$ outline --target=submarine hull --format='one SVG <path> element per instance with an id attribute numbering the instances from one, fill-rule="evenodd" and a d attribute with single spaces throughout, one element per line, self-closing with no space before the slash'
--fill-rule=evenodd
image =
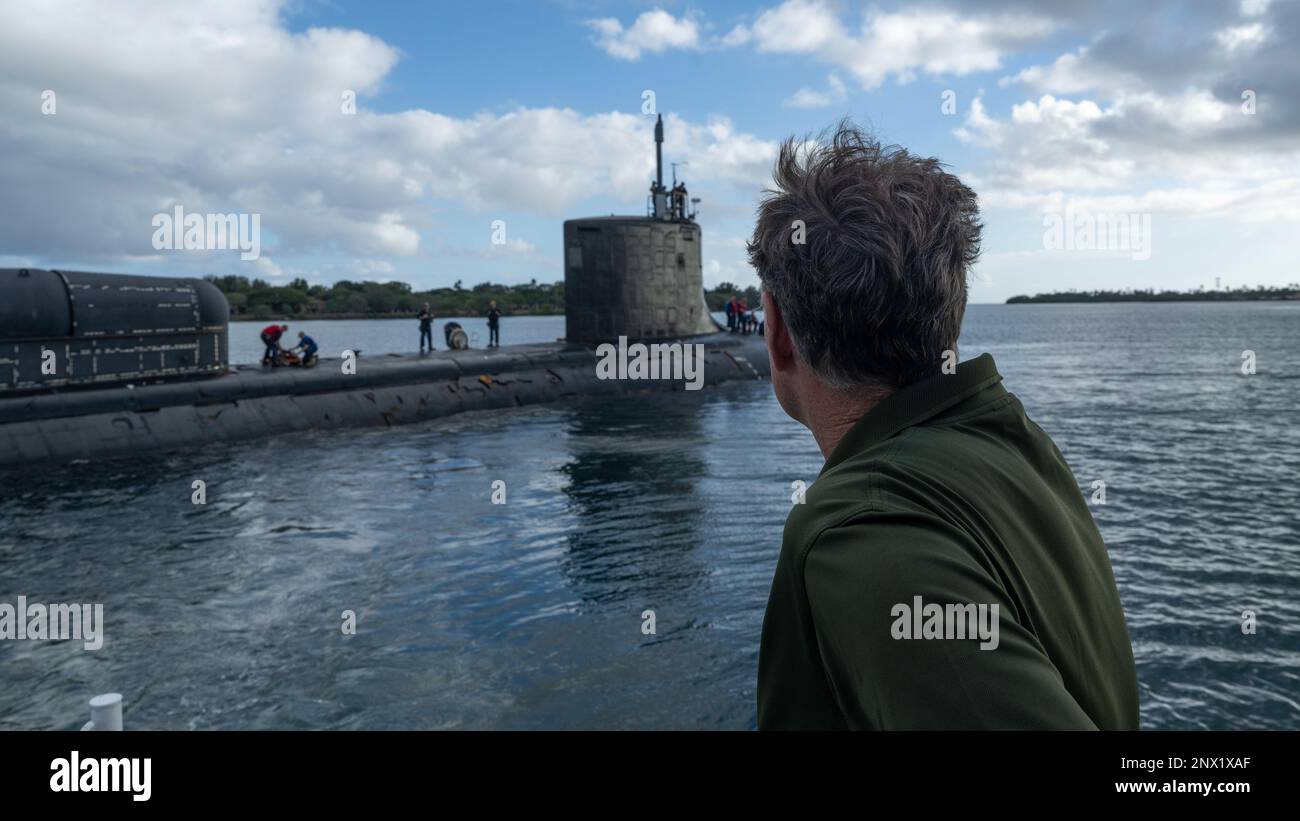
<path id="1" fill-rule="evenodd" d="M 567 342 L 439 353 L 431 356 L 391 355 L 357 359 L 355 373 L 344 373 L 341 359 L 324 359 L 313 369 L 236 366 L 223 375 L 200 380 L 0 398 L 0 467 L 100 459 L 150 451 L 188 449 L 297 431 L 399 425 L 453 415 L 465 411 L 521 406 L 574 398 L 687 388 L 681 379 L 601 379 L 597 348 Z M 688 340 L 703 347 L 703 385 L 707 387 L 735 380 L 761 380 L 769 377 L 769 365 L 762 338 L 722 333 Z"/>
<path id="2" fill-rule="evenodd" d="M 35 269 L 0 269 L 0 397 L 74 386 L 96 387 L 155 379 L 201 378 L 225 371 L 227 359 L 228 302 L 218 288 L 205 280 Z"/>

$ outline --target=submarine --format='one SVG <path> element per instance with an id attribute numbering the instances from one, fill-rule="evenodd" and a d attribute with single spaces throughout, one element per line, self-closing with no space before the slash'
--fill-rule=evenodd
<path id="1" fill-rule="evenodd" d="M 478 351 L 465 347 L 428 354 L 323 357 L 311 369 L 229 364 L 229 306 L 220 289 L 205 280 L 42 269 L 0 269 L 0 468 L 109 458 L 151 451 L 181 450 L 300 431 L 407 424 L 468 411 L 520 406 L 585 397 L 708 387 L 734 380 L 762 380 L 770 377 L 768 357 L 761 336 L 730 333 L 719 327 L 705 304 L 702 270 L 702 230 L 684 184 L 663 185 L 663 121 L 655 122 L 656 173 L 643 215 L 578 218 L 564 222 L 565 338 L 554 343 L 510 345 Z M 602 353 L 616 343 L 661 350 L 684 344 L 700 354 L 694 386 L 666 371 L 651 378 L 609 378 L 601 367 Z"/>

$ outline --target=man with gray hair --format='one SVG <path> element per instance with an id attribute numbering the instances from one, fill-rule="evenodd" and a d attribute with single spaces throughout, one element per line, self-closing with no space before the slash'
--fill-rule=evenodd
<path id="1" fill-rule="evenodd" d="M 1137 729 L 1139 703 L 1132 651 L 1108 555 L 1076 480 L 1051 438 L 1030 420 L 987 354 L 958 364 L 957 341 L 965 308 L 968 271 L 978 257 L 981 231 L 976 195 L 936 161 L 879 143 L 844 121 L 828 140 L 783 144 L 774 171 L 775 186 L 760 207 L 748 255 L 760 278 L 774 391 L 783 410 L 810 430 L 826 462 L 817 480 L 789 515 L 764 621 L 759 660 L 758 717 L 760 729 Z M 992 613 L 991 639 L 971 623 L 953 613 Z"/>

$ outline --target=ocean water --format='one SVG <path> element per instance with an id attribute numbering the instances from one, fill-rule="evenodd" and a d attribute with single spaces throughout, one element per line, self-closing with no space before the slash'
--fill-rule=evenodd
<path id="1" fill-rule="evenodd" d="M 753 728 L 758 634 L 794 479 L 812 480 L 822 464 L 810 435 L 781 412 L 766 382 L 701 391 L 485 412 L 401 428 L 302 434 L 190 452 L 0 474 L 0 601 L 102 602 L 107 626 L 104 648 L 86 652 L 78 642 L 0 642 L 0 728 L 74 728 L 86 719 L 85 699 L 98 692 L 122 692 L 127 728 Z M 992 352 L 1010 388 L 1058 443 L 1090 498 L 1094 481 L 1105 482 L 1106 502 L 1091 507 L 1110 550 L 1137 659 L 1143 727 L 1165 729 L 1300 728 L 1300 303 L 1021 306 L 971 305 L 961 339 L 961 358 Z M 347 347 L 410 349 L 397 324 L 362 321 L 349 330 Z M 528 319 L 542 339 L 562 334 L 562 317 Z M 325 349 L 342 322 L 309 329 Z M 207 483 L 207 506 L 190 503 L 196 478 Z M 516 341 L 526 322 L 505 321 L 502 341 Z M 1245 350 L 1255 351 L 1257 374 L 1240 373 Z M 491 504 L 494 482 L 505 482 L 506 504 Z M 348 610 L 356 613 L 356 635 L 339 630 Z M 657 633 L 641 633 L 645 611 L 654 611 Z M 1245 612 L 1254 613 L 1255 633 L 1241 631 Z"/>

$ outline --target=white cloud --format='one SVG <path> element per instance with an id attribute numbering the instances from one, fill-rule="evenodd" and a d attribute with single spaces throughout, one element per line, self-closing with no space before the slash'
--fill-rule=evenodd
<path id="1" fill-rule="evenodd" d="M 877 87 L 891 75 L 901 82 L 911 81 L 919 71 L 933 76 L 962 75 L 999 68 L 1004 56 L 1044 37 L 1055 28 L 1049 20 L 1029 14 L 999 15 L 967 15 L 936 8 L 911 8 L 891 13 L 873 9 L 865 12 L 857 32 L 848 28 L 825 0 L 787 0 L 779 6 L 761 13 L 750 30 L 754 44 L 759 52 L 805 54 L 841 67 L 852 74 L 865 90 Z"/>
<path id="2" fill-rule="evenodd" d="M 1258 46 L 1269 36 L 1269 29 L 1261 23 L 1251 23 L 1242 25 L 1229 27 L 1216 32 L 1216 38 L 1219 43 L 1226 51 L 1231 52 Z"/>
<path id="3" fill-rule="evenodd" d="M 601 18 L 588 21 L 588 25 L 595 31 L 597 44 L 611 56 L 622 59 L 634 61 L 640 59 L 643 53 L 660 53 L 671 49 L 692 50 L 700 47 L 700 32 L 697 23 L 687 14 L 679 18 L 657 7 L 638 16 L 632 24 L 626 28 L 615 18 Z"/>
<path id="4" fill-rule="evenodd" d="M 1005 127 L 1003 123 L 989 116 L 985 108 L 981 97 L 976 97 L 972 101 L 965 124 L 954 131 L 955 136 L 964 142 L 980 144 L 984 148 L 999 148 L 1005 139 Z"/>
<path id="5" fill-rule="evenodd" d="M 751 25 L 735 25 L 726 35 L 709 39 L 706 46 L 728 48 L 750 43 L 761 53 L 800 54 L 836 66 L 851 74 L 865 89 L 874 89 L 891 76 L 908 83 L 919 71 L 931 75 L 962 75 L 999 68 L 1005 56 L 1043 38 L 1056 28 L 1047 18 L 1022 12 L 1013 14 L 960 13 L 939 8 L 909 8 L 895 13 L 873 8 L 865 12 L 856 28 L 842 20 L 836 7 L 826 0 L 786 0 L 779 5 L 760 12 Z M 642 14 L 627 28 L 616 18 L 589 20 L 599 46 L 613 57 L 629 60 L 671 49 L 703 49 L 702 25 L 692 16 L 675 17 L 659 8 Z M 797 107 L 819 107 L 827 93 L 804 89 L 789 99 Z"/>
<path id="6" fill-rule="evenodd" d="M 449 201 L 458 209 L 562 216 L 583 199 L 610 196 L 639 205 L 653 171 L 650 120 L 635 113 L 582 113 L 566 108 L 528 108 L 458 117 L 422 110 L 380 113 L 366 107 L 366 96 L 379 91 L 400 55 L 391 46 L 360 32 L 331 29 L 291 33 L 280 20 L 277 3 L 231 0 L 206 5 L 83 2 L 60 16 L 41 12 L 41 3 L 16 1 L 0 5 L 0 137 L 0 188 L 11 193 L 0 203 L 0 246 L 18 258 L 34 254 L 84 261 L 111 261 L 153 256 L 151 217 L 179 203 L 190 213 L 260 213 L 265 274 L 286 276 L 276 265 L 288 255 L 345 253 L 368 258 L 411 256 L 439 243 L 436 202 Z M 691 123 L 671 115 L 665 119 L 674 157 L 690 161 L 692 181 L 715 183 L 714 196 L 733 186 L 756 191 L 767 178 L 776 145 L 736 131 L 725 118 Z M 168 263 L 206 265 L 206 252 L 168 255 Z M 42 89 L 57 91 L 57 112 L 47 117 L 40 110 Z M 343 91 L 358 93 L 356 114 L 342 113 Z"/>
<path id="7" fill-rule="evenodd" d="M 820 90 L 803 87 L 782 102 L 785 107 L 810 109 L 827 107 L 843 101 L 847 95 L 846 89 L 843 83 L 834 73 L 828 76 L 828 87 L 824 90 Z"/>
<path id="8" fill-rule="evenodd" d="M 1218 10 L 1169 32 L 1120 31 L 1097 34 L 1090 45 L 1062 55 L 1049 64 L 1029 67 L 999 82 L 1003 87 L 1019 84 L 1050 93 L 1012 107 L 1007 117 L 991 117 L 978 99 L 956 136 L 986 150 L 986 160 L 970 173 L 986 202 L 1012 207 L 1040 207 L 1052 198 L 1066 197 L 1113 210 L 1218 217 L 1239 222 L 1279 219 L 1300 211 L 1300 146 L 1291 137 L 1295 116 L 1284 94 L 1258 100 L 1258 110 L 1244 108 L 1240 97 L 1242 78 L 1268 76 L 1273 89 L 1294 87 L 1294 77 L 1273 27 L 1295 26 L 1295 18 L 1233 22 Z M 1239 9 L 1246 18 L 1256 18 L 1268 11 L 1268 2 L 1244 2 Z"/>
<path id="9" fill-rule="evenodd" d="M 1059 210 L 1066 197 L 1076 208 L 1103 212 L 1175 214 L 1185 216 L 1219 216 L 1242 223 L 1300 217 L 1300 177 L 1294 173 L 1300 151 L 1278 152 L 1265 159 L 1259 153 L 1238 151 L 1231 139 L 1215 140 L 1249 130 L 1251 121 L 1204 89 L 1190 89 L 1178 95 L 1162 96 L 1150 91 L 1120 95 L 1106 107 L 1091 100 L 1070 101 L 1049 95 L 1014 105 L 1004 120 L 989 115 L 981 99 L 974 100 L 964 124 L 954 132 L 961 140 L 988 151 L 984 163 L 963 175 L 978 191 L 984 207 Z"/>
<path id="10" fill-rule="evenodd" d="M 1009 189 L 1017 192 L 1051 190 L 1058 187 L 1111 188 L 1124 184 L 1133 170 L 1133 163 L 1125 158 L 1112 156 L 1107 142 L 1091 134 L 1089 125 L 1108 115 L 1093 101 L 1074 102 L 1045 95 L 1038 100 L 1015 105 L 1008 120 L 997 120 L 986 113 L 981 100 L 975 99 L 965 124 L 956 132 L 958 137 L 978 146 L 997 150 L 982 173 L 986 188 Z"/>
<path id="11" fill-rule="evenodd" d="M 1089 47 L 1082 47 L 1075 52 L 1063 54 L 1049 65 L 1035 65 L 1024 68 L 1014 76 L 1001 78 L 998 85 L 1005 87 L 1019 83 L 1039 91 L 1063 94 L 1075 94 L 1096 89 L 1119 89 L 1141 86 L 1140 79 L 1131 73 L 1091 60 Z"/>
<path id="12" fill-rule="evenodd" d="M 282 267 L 266 256 L 261 256 L 257 259 L 250 262 L 253 270 L 247 275 L 251 278 L 259 278 L 271 280 L 283 280 L 288 279 L 292 276 L 284 271 Z"/>
<path id="13" fill-rule="evenodd" d="M 470 247 L 449 244 L 440 246 L 437 251 L 438 256 L 469 257 L 474 257 L 486 259 L 533 256 L 539 253 L 539 248 L 534 244 L 525 240 L 517 239 L 510 239 L 503 243 L 490 243 L 475 245 Z"/>
<path id="14" fill-rule="evenodd" d="M 734 47 L 742 45 L 748 42 L 751 38 L 751 34 L 748 28 L 743 25 L 736 25 L 725 35 L 718 39 L 718 45 L 725 47 Z"/>
<path id="15" fill-rule="evenodd" d="M 821 51 L 843 52 L 852 47 L 852 39 L 844 30 L 837 16 L 828 5 L 818 0 L 788 0 L 777 7 L 763 12 L 752 25 L 751 34 L 758 51 L 780 53 L 813 53 Z"/>

